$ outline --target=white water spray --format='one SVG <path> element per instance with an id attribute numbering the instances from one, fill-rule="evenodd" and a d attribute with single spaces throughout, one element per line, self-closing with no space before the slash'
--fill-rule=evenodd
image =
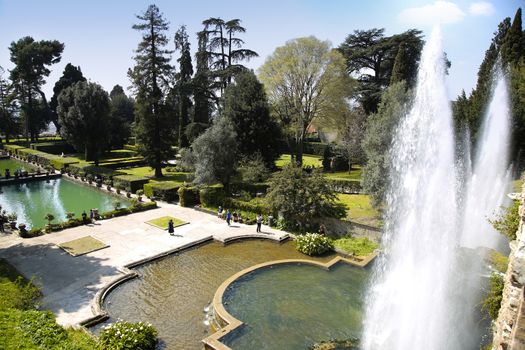
<path id="1" fill-rule="evenodd" d="M 461 246 L 469 248 L 476 248 L 480 246 L 496 249 L 502 237 L 493 229 L 487 219 L 493 217 L 496 210 L 508 201 L 506 195 L 512 174 L 508 169 L 509 164 L 508 155 L 509 145 L 510 115 L 508 89 L 504 75 L 500 71 L 496 76 L 496 82 L 483 124 L 477 146 L 472 177 L 468 181 L 465 202 L 465 211 L 463 217 L 463 231 L 461 239 Z"/>
<path id="2" fill-rule="evenodd" d="M 451 111 L 444 83 L 444 63 L 439 32 L 435 29 L 422 54 L 414 104 L 409 114 L 402 119 L 395 135 L 391 153 L 391 184 L 387 199 L 388 205 L 384 239 L 385 252 L 376 263 L 376 271 L 367 302 L 362 347 L 366 350 L 448 349 L 452 350 L 479 349 L 481 338 L 478 327 L 479 317 L 478 313 L 482 268 L 482 262 L 472 250 L 459 249 L 460 245 L 469 248 L 482 246 L 496 248 L 498 237 L 486 220 L 503 203 L 510 178 L 508 169 L 509 111 L 508 93 L 504 77 L 499 74 L 479 139 L 471 172 L 469 150 L 465 151 L 466 157 L 455 164 Z M 464 196 L 457 196 L 463 189 L 457 187 L 466 187 Z"/>
<path id="3" fill-rule="evenodd" d="M 367 304 L 362 347 L 366 350 L 386 349 L 391 350 L 423 349 L 432 350 L 451 349 L 449 342 L 449 325 L 450 305 L 447 299 L 449 288 L 449 280 L 457 240 L 456 233 L 456 183 L 452 116 L 444 81 L 445 73 L 444 60 L 439 30 L 435 28 L 422 53 L 413 108 L 401 122 L 397 130 L 391 154 L 392 183 L 387 199 L 387 219 L 384 239 L 385 255 L 378 260 L 375 280 Z"/>

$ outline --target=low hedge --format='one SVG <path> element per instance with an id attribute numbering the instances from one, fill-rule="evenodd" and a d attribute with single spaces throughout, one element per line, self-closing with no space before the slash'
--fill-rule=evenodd
<path id="1" fill-rule="evenodd" d="M 148 183 L 149 179 L 145 177 L 132 175 L 118 175 L 113 177 L 114 187 L 119 188 L 123 188 L 128 191 L 134 193 L 138 190 L 143 189 L 144 184 Z"/>
<path id="2" fill-rule="evenodd" d="M 179 197 L 178 190 L 181 186 L 181 182 L 169 181 L 165 181 L 163 182 L 151 182 L 144 184 L 143 188 L 144 190 L 144 195 L 149 198 L 153 198 L 162 200 L 167 202 L 171 202 L 178 201 Z"/>
<path id="3" fill-rule="evenodd" d="M 200 189 L 199 194 L 200 203 L 205 207 L 216 207 L 224 205 L 225 195 L 224 186 L 220 184 L 216 184 L 218 185 L 213 185 L 204 187 Z"/>
<path id="4" fill-rule="evenodd" d="M 238 193 L 242 191 L 244 191 L 249 192 L 254 197 L 257 193 L 261 193 L 265 194 L 269 188 L 269 184 L 267 183 L 252 183 L 242 182 L 238 182 L 236 183 L 232 183 L 230 186 L 231 191 L 234 193 Z"/>
<path id="5" fill-rule="evenodd" d="M 134 167 L 143 166 L 145 163 L 143 158 L 141 157 L 133 157 L 131 158 L 113 159 L 101 161 L 98 165 L 114 169 L 123 168 Z"/>
<path id="6" fill-rule="evenodd" d="M 53 141 L 34 143 L 30 144 L 30 148 L 43 152 L 51 154 L 59 155 L 62 153 L 70 153 L 74 151 L 73 147 L 72 147 L 65 142 L 60 140 Z"/>
<path id="7" fill-rule="evenodd" d="M 349 180 L 337 179 L 327 179 L 329 184 L 333 191 L 338 193 L 353 194 L 358 194 L 362 193 L 362 188 L 361 181 L 348 179 Z"/>
<path id="8" fill-rule="evenodd" d="M 6 151 L 7 151 L 12 154 L 18 154 L 17 151 L 17 150 L 25 148 L 25 147 L 13 144 L 6 144 L 4 147 Z"/>
<path id="9" fill-rule="evenodd" d="M 303 147 L 303 153 L 306 154 L 311 154 L 321 156 L 323 156 L 326 148 L 330 147 L 330 145 L 328 144 L 324 144 L 320 142 L 305 142 Z"/>
<path id="10" fill-rule="evenodd" d="M 258 203 L 247 202 L 235 199 L 229 198 L 224 199 L 224 208 L 230 208 L 234 210 L 240 210 L 256 214 L 260 213 L 263 214 L 268 215 L 272 214 L 270 208 L 266 205 Z"/>
<path id="11" fill-rule="evenodd" d="M 196 187 L 185 186 L 181 186 L 178 190 L 179 202 L 181 206 L 186 207 L 191 207 L 196 205 L 199 204 L 200 198 L 199 193 L 199 189 Z"/>

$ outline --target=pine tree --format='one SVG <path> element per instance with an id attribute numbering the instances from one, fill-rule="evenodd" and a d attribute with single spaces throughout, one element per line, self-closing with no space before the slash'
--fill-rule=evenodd
<path id="1" fill-rule="evenodd" d="M 154 168 L 156 177 L 162 177 L 162 163 L 173 156 L 172 146 L 175 142 L 175 133 L 173 129 L 173 122 L 170 118 L 165 99 L 165 93 L 168 89 L 167 83 L 173 70 L 169 62 L 172 51 L 164 49 L 168 43 L 168 39 L 164 33 L 168 30 L 168 24 L 156 5 L 150 5 L 143 14 L 137 16 L 141 23 L 133 25 L 133 29 L 142 32 L 142 39 L 139 44 L 134 58 L 136 65 L 128 71 L 136 96 L 136 142 L 139 147 L 139 151 L 144 157 L 147 164 Z"/>

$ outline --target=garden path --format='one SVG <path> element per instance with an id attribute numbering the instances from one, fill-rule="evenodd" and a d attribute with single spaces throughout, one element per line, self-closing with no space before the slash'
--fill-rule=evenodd
<path id="1" fill-rule="evenodd" d="M 287 233 L 263 226 L 263 234 L 256 235 L 256 227 L 235 223 L 230 227 L 222 220 L 210 214 L 172 204 L 158 203 L 160 208 L 101 221 L 91 225 L 77 227 L 29 239 L 24 239 L 11 234 L 0 235 L 0 256 L 16 267 L 23 275 L 29 278 L 33 277 L 43 292 L 42 308 L 51 310 L 57 316 L 57 322 L 65 326 L 74 326 L 93 316 L 91 305 L 97 292 L 109 283 L 123 275 L 122 268 L 134 262 L 153 257 L 193 243 L 212 238 L 224 242 L 235 238 L 262 237 L 280 241 L 286 237 Z M 75 258 L 59 248 L 57 244 L 87 236 L 91 236 L 110 246 Z M 175 235 L 171 236 L 165 231 L 144 222 L 163 216 L 172 216 L 190 223 L 175 228 Z"/>

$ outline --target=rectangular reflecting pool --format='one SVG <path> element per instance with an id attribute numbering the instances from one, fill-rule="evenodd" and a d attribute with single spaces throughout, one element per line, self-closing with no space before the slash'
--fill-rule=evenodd
<path id="1" fill-rule="evenodd" d="M 122 207 L 129 207 L 129 202 L 122 198 L 114 196 L 92 187 L 76 183 L 66 179 L 62 178 L 48 181 L 43 180 L 19 184 L 14 184 L 2 186 L 0 196 L 0 206 L 9 213 L 15 212 L 18 217 L 17 222 L 26 224 L 29 229 L 36 227 L 43 227 L 48 222 L 43 218 L 49 213 L 55 216 L 54 223 L 58 223 L 66 220 L 66 212 L 74 212 L 76 217 L 80 217 L 84 210 L 89 216 L 89 210 L 96 207 L 100 213 L 113 210 L 113 202 L 118 199 Z"/>
<path id="2" fill-rule="evenodd" d="M 23 162 L 21 162 L 12 158 L 8 158 L 10 159 L 4 159 L 0 160 L 0 177 L 3 177 L 5 174 L 5 170 L 9 168 L 12 177 L 15 171 L 16 170 L 24 170 L 30 172 L 36 171 L 36 167 L 30 164 Z"/>

